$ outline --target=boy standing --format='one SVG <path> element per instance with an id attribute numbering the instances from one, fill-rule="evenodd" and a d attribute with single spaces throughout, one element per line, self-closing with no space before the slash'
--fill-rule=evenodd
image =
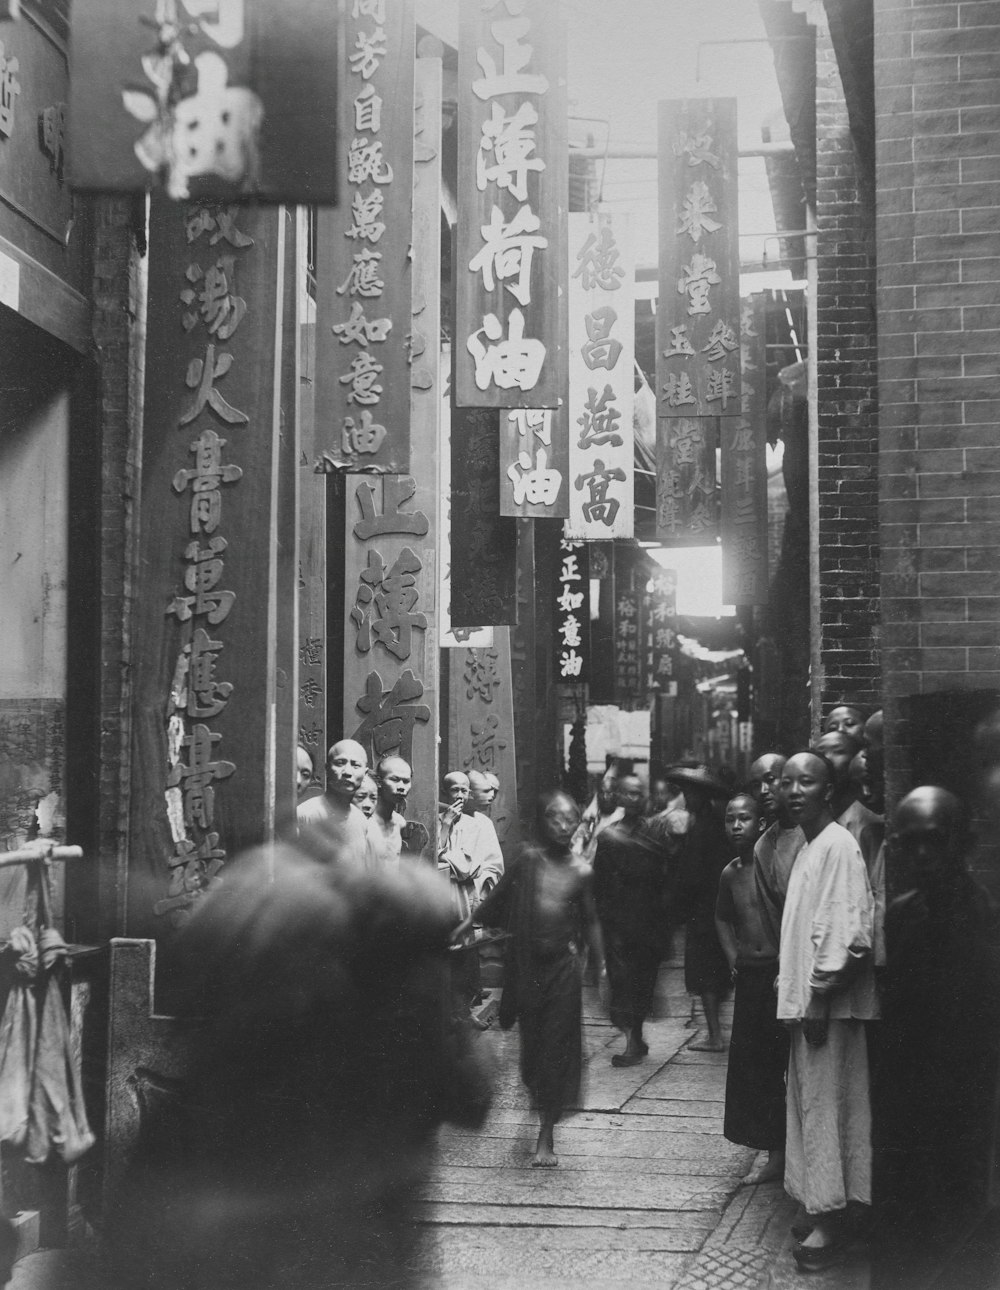
<path id="1" fill-rule="evenodd" d="M 758 1161 L 743 1181 L 747 1186 L 783 1178 L 786 1118 L 785 1083 L 789 1046 L 788 1030 L 777 1021 L 777 1000 L 774 987 L 778 969 L 778 946 L 761 917 L 754 876 L 754 849 L 764 822 L 759 802 L 749 794 L 739 794 L 728 802 L 725 815 L 726 834 L 737 856 L 721 874 L 715 917 L 718 934 L 735 982 L 734 1012 L 726 1088 L 724 1134 L 730 1141 L 767 1153 L 766 1159 Z"/>

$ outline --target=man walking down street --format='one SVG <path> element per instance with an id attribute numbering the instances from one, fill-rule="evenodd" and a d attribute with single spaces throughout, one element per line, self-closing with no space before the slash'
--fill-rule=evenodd
<path id="1" fill-rule="evenodd" d="M 828 762 L 817 752 L 802 752 L 791 757 L 783 770 L 781 790 L 789 817 L 802 828 L 807 843 L 793 866 L 784 906 L 780 945 L 777 1016 L 791 1029 L 787 1098 L 785 1190 L 804 1207 L 810 1229 L 793 1251 L 800 1268 L 816 1271 L 836 1264 L 843 1255 L 843 1214 L 849 1202 L 871 1205 L 871 1119 L 868 1058 L 864 1023 L 879 1016 L 871 959 L 873 899 L 865 865 L 856 841 L 832 816 L 833 773 Z"/>

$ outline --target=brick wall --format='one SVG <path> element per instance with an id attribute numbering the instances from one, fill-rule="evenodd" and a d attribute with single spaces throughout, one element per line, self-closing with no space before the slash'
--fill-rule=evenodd
<path id="1" fill-rule="evenodd" d="M 1000 543 L 1000 227 L 996 209 L 1000 192 L 1000 12 L 999 0 L 928 4 L 915 0 L 874 0 L 878 203 L 877 221 L 881 450 L 880 524 L 882 545 L 883 651 L 886 676 L 887 778 L 891 801 L 909 788 L 915 753 L 906 720 L 923 694 L 986 691 L 965 709 L 973 714 L 999 689 Z M 968 731 L 949 736 L 967 744 Z"/>
<path id="2" fill-rule="evenodd" d="M 852 137 L 841 76 L 830 35 L 820 22 L 816 36 L 817 153 L 816 165 L 818 381 L 819 421 L 819 531 L 823 711 L 845 700 L 873 709 L 881 705 L 879 618 L 878 492 L 878 438 L 875 309 L 874 219 L 872 182 Z"/>

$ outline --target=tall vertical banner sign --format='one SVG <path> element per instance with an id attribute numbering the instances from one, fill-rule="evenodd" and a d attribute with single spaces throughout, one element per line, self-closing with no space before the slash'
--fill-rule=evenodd
<path id="1" fill-rule="evenodd" d="M 453 408 L 451 422 L 451 504 L 450 617 L 452 628 L 511 625 L 515 622 L 515 572 L 517 520 L 500 515 L 499 452 L 498 424 L 502 413 L 491 409 Z"/>
<path id="2" fill-rule="evenodd" d="M 252 199 L 307 204 L 338 200 L 337 172 L 316 160 L 335 155 L 338 7 L 326 0 L 74 0 L 72 18 L 70 105 L 57 104 L 69 134 L 68 157 L 73 188 L 138 191 L 161 183 L 168 197 L 179 201 Z"/>
<path id="3" fill-rule="evenodd" d="M 317 307 L 316 438 L 319 464 L 331 470 L 406 472 L 409 468 L 409 337 L 411 312 L 411 269 L 410 260 L 414 93 L 414 27 L 412 0 L 353 0 L 347 5 L 345 67 L 338 90 L 341 152 L 338 158 L 340 205 L 319 209 L 317 239 Z"/>
<path id="4" fill-rule="evenodd" d="M 738 182 L 738 155 L 735 98 L 662 101 L 659 105 L 658 167 L 659 208 L 659 292 L 656 321 L 657 416 L 690 418 L 740 414 Z"/>
<path id="5" fill-rule="evenodd" d="M 496 628 L 494 645 L 482 648 L 468 648 L 451 656 L 449 691 L 449 748 L 452 760 L 449 770 L 476 771 L 497 775 L 500 787 L 490 815 L 502 844 L 517 822 L 517 794 L 509 628 Z"/>
<path id="6" fill-rule="evenodd" d="M 556 412 L 538 409 L 513 409 L 501 412 L 500 429 L 500 511 L 502 515 L 523 518 L 565 518 L 568 514 L 568 441 L 566 411 L 565 407 Z"/>
<path id="7" fill-rule="evenodd" d="M 719 531 L 719 506 L 716 485 L 716 453 L 719 441 L 720 418 L 712 417 L 658 418 L 656 434 L 656 536 L 666 546 L 702 546 L 715 544 Z"/>
<path id="8" fill-rule="evenodd" d="M 768 600 L 768 529 L 766 443 L 765 342 L 766 313 L 764 296 L 759 294 L 741 302 L 742 415 L 737 418 L 723 418 L 721 422 L 721 468 L 722 602 L 734 605 L 766 604 Z"/>
<path id="9" fill-rule="evenodd" d="M 642 594 L 636 590 L 618 589 L 615 595 L 614 630 L 614 673 L 615 689 L 618 705 L 630 711 L 642 696 L 643 677 L 642 670 Z"/>
<path id="10" fill-rule="evenodd" d="M 556 645 L 554 656 L 556 680 L 568 684 L 580 684 L 589 681 L 590 643 L 590 610 L 588 545 L 584 543 L 563 538 L 560 544 L 560 559 L 555 603 Z"/>
<path id="11" fill-rule="evenodd" d="M 131 850 L 127 917 L 131 935 L 167 938 L 225 872 L 225 866 L 240 850 L 263 841 L 272 833 L 276 624 L 272 588 L 276 547 L 274 473 L 281 367 L 279 312 L 283 289 L 285 214 L 279 207 L 178 206 L 156 196 L 151 207 L 147 345 L 156 358 L 146 370 L 142 475 L 142 527 L 137 588 L 132 779 L 130 803 Z"/>
<path id="12" fill-rule="evenodd" d="M 569 218 L 569 517 L 565 529 L 566 537 L 595 541 L 634 535 L 634 262 L 627 217 L 573 213 Z"/>
<path id="13" fill-rule="evenodd" d="M 451 576 L 452 554 L 451 519 L 451 414 L 450 395 L 441 398 L 441 446 L 438 463 L 439 533 L 438 574 L 438 627 L 440 648 L 457 649 L 491 647 L 494 643 L 494 630 L 493 626 L 454 627 L 451 620 Z M 442 359 L 442 385 L 449 367 L 449 354 L 445 352 Z"/>
<path id="14" fill-rule="evenodd" d="M 458 114 L 459 130 L 455 356 L 457 404 L 462 407 L 557 408 L 565 397 L 565 222 L 568 199 L 568 156 L 564 34 L 559 6 L 548 0 L 465 0 L 460 7 Z"/>
<path id="15" fill-rule="evenodd" d="M 644 597 L 644 687 L 647 692 L 673 693 L 676 670 L 676 657 L 679 647 L 677 635 L 676 587 L 677 579 L 675 570 L 657 569 L 652 575 Z"/>

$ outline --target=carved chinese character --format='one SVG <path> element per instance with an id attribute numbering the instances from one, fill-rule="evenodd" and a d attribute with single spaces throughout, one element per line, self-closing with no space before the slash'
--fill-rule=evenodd
<path id="1" fill-rule="evenodd" d="M 219 654 L 223 647 L 222 641 L 212 641 L 205 630 L 199 627 L 194 632 L 191 643 L 184 647 L 183 652 L 188 661 L 186 710 L 189 717 L 204 719 L 213 717 L 224 709 L 233 690 L 232 683 L 216 680 L 215 672 Z"/>
<path id="2" fill-rule="evenodd" d="M 185 219 L 185 234 L 188 242 L 193 243 L 205 232 L 210 232 L 209 245 L 214 246 L 220 241 L 224 241 L 236 248 L 244 249 L 254 245 L 253 239 L 236 228 L 236 220 L 239 210 L 236 206 L 228 206 L 212 203 L 202 203 L 186 207 Z"/>
<path id="3" fill-rule="evenodd" d="M 579 677 L 582 671 L 583 659 L 574 649 L 563 650 L 559 657 L 560 673 L 561 677 Z"/>
<path id="4" fill-rule="evenodd" d="M 536 145 L 534 127 L 538 120 L 538 114 L 529 102 L 520 105 L 513 116 L 509 118 L 500 104 L 491 104 L 491 117 L 482 123 L 482 135 L 477 156 L 477 189 L 484 192 L 488 183 L 495 183 L 499 189 L 508 191 L 517 201 L 527 201 L 527 177 L 530 172 L 540 172 L 545 169 L 545 161 L 533 155 Z M 491 152 L 494 164 L 487 164 Z"/>
<path id="5" fill-rule="evenodd" d="M 427 620 L 425 614 L 413 611 L 419 597 L 415 575 L 423 570 L 421 561 L 409 547 L 405 547 L 389 569 L 378 550 L 368 551 L 368 566 L 361 572 L 354 607 L 349 615 L 358 627 L 357 649 L 367 654 L 377 642 L 402 662 L 411 654 L 413 630 L 426 630 Z"/>
<path id="6" fill-rule="evenodd" d="M 517 461 L 509 466 L 506 473 L 511 482 L 515 504 L 520 506 L 526 501 L 531 504 L 554 505 L 557 500 L 562 480 L 561 472 L 547 465 L 547 453 L 544 446 L 539 446 L 533 463 L 530 453 L 523 450 L 519 452 Z"/>
<path id="7" fill-rule="evenodd" d="M 502 211 L 494 205 L 489 224 L 480 227 L 485 244 L 469 263 L 469 271 L 481 273 L 485 290 L 493 292 L 499 279 L 521 305 L 528 305 L 531 299 L 531 286 L 530 281 L 533 251 L 548 247 L 548 238 L 537 234 L 541 222 L 528 205 L 523 205 L 509 223 L 505 223 Z"/>
<path id="8" fill-rule="evenodd" d="M 558 631 L 562 638 L 562 644 L 567 647 L 577 647 L 581 645 L 580 620 L 573 614 L 569 614 L 558 624 Z"/>
<path id="9" fill-rule="evenodd" d="M 551 414 L 548 410 L 523 409 L 507 411 L 508 423 L 514 427 L 521 438 L 526 438 L 529 430 L 547 447 L 551 446 Z"/>
<path id="10" fill-rule="evenodd" d="M 681 133 L 674 145 L 675 156 L 686 156 L 688 166 L 694 167 L 704 163 L 717 170 L 721 167 L 721 159 L 710 151 L 714 142 L 706 130 L 696 134 Z"/>
<path id="11" fill-rule="evenodd" d="M 369 82 L 363 88 L 353 102 L 355 117 L 355 130 L 376 133 L 380 131 L 381 119 L 382 99 L 377 93 L 374 86 Z"/>
<path id="12" fill-rule="evenodd" d="M 227 544 L 224 539 L 214 537 L 207 547 L 202 547 L 196 542 L 189 543 L 185 550 L 185 559 L 190 564 L 184 575 L 185 587 L 195 594 L 188 596 L 176 596 L 165 612 L 174 615 L 182 622 L 203 615 L 211 625 L 217 625 L 226 619 L 236 598 L 235 592 L 217 589 L 224 570 L 224 561 L 218 557 Z"/>
<path id="13" fill-rule="evenodd" d="M 620 446 L 624 441 L 618 430 L 618 423 L 621 418 L 621 411 L 615 406 L 614 393 L 610 384 L 606 384 L 602 393 L 598 396 L 596 388 L 588 387 L 588 399 L 582 414 L 575 422 L 582 427 L 577 445 L 581 448 L 589 448 L 601 445 Z"/>
<path id="14" fill-rule="evenodd" d="M 171 924 L 179 927 L 190 915 L 192 908 L 198 900 L 219 884 L 217 876 L 226 859 L 226 853 L 219 845 L 219 834 L 212 830 L 197 844 L 185 837 L 176 841 L 174 855 L 169 859 L 170 879 L 167 898 L 154 903 L 153 911 L 158 917 L 169 913 Z M 179 791 L 175 789 L 167 793 Z"/>
<path id="15" fill-rule="evenodd" d="M 609 225 L 602 225 L 598 233 L 591 233 L 576 257 L 578 264 L 572 276 L 580 278 L 584 290 L 592 290 L 595 286 L 607 291 L 615 291 L 625 275 L 624 268 L 616 263 L 620 253 Z"/>
<path id="16" fill-rule="evenodd" d="M 695 253 L 690 262 L 683 270 L 683 275 L 677 282 L 677 293 L 688 296 L 687 314 L 692 315 L 706 314 L 711 313 L 709 294 L 711 286 L 721 282 L 715 261 L 700 253 Z"/>
<path id="17" fill-rule="evenodd" d="M 577 581 L 581 576 L 578 564 L 578 558 L 576 554 L 572 553 L 563 556 L 561 571 L 559 575 L 560 582 Z"/>
<path id="18" fill-rule="evenodd" d="M 423 685 L 410 669 L 404 669 L 389 692 L 385 692 L 383 680 L 377 671 L 370 672 L 366 681 L 365 694 L 357 700 L 356 707 L 365 717 L 351 737 L 369 751 L 370 764 L 375 764 L 385 753 L 398 751 L 400 756 L 412 763 L 412 741 L 415 724 L 429 722 L 431 714 L 428 705 L 413 702 L 423 697 Z"/>
<path id="19" fill-rule="evenodd" d="M 499 719 L 495 714 L 491 713 L 480 720 L 470 722 L 471 743 L 473 758 L 480 767 L 487 770 L 495 768 L 499 752 L 506 748 L 506 741 L 498 739 Z"/>
<path id="20" fill-rule="evenodd" d="M 706 345 L 702 347 L 702 353 L 706 354 L 708 361 L 718 361 L 725 358 L 736 349 L 739 343 L 734 329 L 720 318 L 714 325 L 710 334 Z"/>
<path id="21" fill-rule="evenodd" d="M 392 319 L 387 317 L 370 320 L 366 317 L 363 306 L 357 301 L 352 301 L 350 315 L 343 323 L 332 325 L 331 330 L 343 344 L 355 343 L 365 348 L 371 343 L 381 343 L 386 340 L 392 327 Z"/>
<path id="22" fill-rule="evenodd" d="M 732 443 L 732 449 L 734 453 L 748 452 L 752 452 L 754 448 L 754 434 L 752 428 L 747 425 L 740 425 L 734 433 Z"/>
<path id="23" fill-rule="evenodd" d="M 197 303 L 197 308 L 184 313 L 182 321 L 185 330 L 190 331 L 196 324 L 200 315 L 210 334 L 225 341 L 232 337 L 246 313 L 247 306 L 245 300 L 230 291 L 235 257 L 223 256 L 205 271 L 197 264 L 190 264 L 184 275 L 193 286 L 180 291 L 180 300 L 189 307 Z M 194 290 L 194 284 L 200 284 L 200 290 Z"/>
<path id="24" fill-rule="evenodd" d="M 176 471 L 172 484 L 175 491 L 180 493 L 190 486 L 193 494 L 191 508 L 190 529 L 192 533 L 213 533 L 218 526 L 221 516 L 221 484 L 238 482 L 244 473 L 238 465 L 222 463 L 222 450 L 227 441 L 210 428 L 206 428 L 188 447 L 195 457 L 195 468 Z"/>
<path id="25" fill-rule="evenodd" d="M 350 228 L 345 230 L 345 236 L 354 239 L 365 240 L 372 244 L 377 243 L 385 231 L 386 225 L 381 219 L 384 203 L 384 194 L 377 188 L 368 193 L 355 192 L 352 201 L 351 215 L 353 222 Z"/>
<path id="26" fill-rule="evenodd" d="M 620 501 L 616 498 L 608 498 L 611 483 L 626 480 L 626 473 L 619 467 L 607 469 L 602 460 L 597 459 L 591 472 L 577 477 L 575 484 L 577 490 L 587 489 L 590 498 L 582 507 L 584 517 L 589 521 L 599 521 L 610 527 L 613 523 L 620 507 Z"/>
<path id="27" fill-rule="evenodd" d="M 530 29 L 531 23 L 528 17 L 496 21 L 491 24 L 490 31 L 493 38 L 502 48 L 501 67 L 499 71 L 494 57 L 482 46 L 477 49 L 476 58 L 483 75 L 472 82 L 473 92 L 482 100 L 502 95 L 518 93 L 545 94 L 550 84 L 544 75 L 527 73 L 525 69 L 530 62 L 534 51 L 532 45 L 520 42 Z"/>
<path id="28" fill-rule="evenodd" d="M 385 23 L 386 0 L 353 0 L 352 9 L 352 18 L 357 19 L 361 17 L 370 17 L 377 25 L 381 26 Z"/>
<path id="29" fill-rule="evenodd" d="M 179 762 L 168 771 L 167 787 L 182 786 L 185 823 L 189 826 L 196 825 L 203 829 L 210 828 L 214 817 L 214 781 L 225 779 L 232 775 L 237 768 L 233 762 L 225 760 L 213 760 L 214 745 L 222 739 L 221 734 L 211 731 L 206 725 L 199 723 L 194 726 L 190 735 L 184 736 L 181 742 L 188 751 L 188 763 Z"/>
<path id="30" fill-rule="evenodd" d="M 373 455 L 377 453 L 387 434 L 386 426 L 375 422 L 371 412 L 365 409 L 360 412 L 360 420 L 357 424 L 353 417 L 345 417 L 342 426 L 342 450 L 345 455 Z"/>
<path id="31" fill-rule="evenodd" d="M 676 534 L 681 527 L 682 516 L 680 502 L 673 492 L 658 496 L 657 505 L 657 529 L 670 535 Z"/>
<path id="32" fill-rule="evenodd" d="M 299 691 L 299 695 L 302 701 L 309 707 L 313 707 L 323 694 L 323 687 L 315 677 L 310 676 L 305 681 L 300 684 Z"/>
<path id="33" fill-rule="evenodd" d="M 359 31 L 355 40 L 355 52 L 349 56 L 352 74 L 360 75 L 365 81 L 370 80 L 379 68 L 382 60 L 387 54 L 386 34 L 383 27 L 379 26 L 371 33 Z"/>
<path id="34" fill-rule="evenodd" d="M 748 488 L 753 485 L 755 478 L 754 463 L 752 457 L 736 456 L 734 463 L 734 482 L 737 487 L 744 486 Z"/>
<path id="35" fill-rule="evenodd" d="M 196 391 L 193 402 L 180 418 L 180 425 L 190 424 L 208 406 L 228 425 L 245 425 L 249 423 L 248 415 L 233 407 L 215 387 L 215 381 L 226 375 L 231 369 L 234 359 L 233 354 L 223 351 L 216 359 L 215 343 L 208 343 L 205 359 L 191 359 L 184 379 L 188 388 Z"/>
<path id="36" fill-rule="evenodd" d="M 697 400 L 688 373 L 684 371 L 676 374 L 669 374 L 663 386 L 664 397 L 668 406 L 673 407 L 696 404 Z"/>
<path id="37" fill-rule="evenodd" d="M 382 480 L 383 494 L 383 510 L 381 514 L 376 514 L 374 486 L 366 481 L 359 482 L 355 490 L 355 496 L 359 504 L 363 518 L 354 524 L 353 533 L 358 540 L 366 541 L 373 537 L 388 534 L 410 534 L 423 537 L 429 532 L 429 520 L 422 511 L 402 512 L 402 506 L 416 494 L 416 483 L 411 475 L 385 475 Z"/>
<path id="38" fill-rule="evenodd" d="M 617 363 L 622 350 L 621 342 L 610 337 L 611 329 L 617 321 L 617 312 L 609 306 L 604 306 L 585 316 L 585 323 L 588 339 L 581 348 L 581 354 L 589 370 L 594 370 L 599 367 L 611 371 Z"/>
<path id="39" fill-rule="evenodd" d="M 695 352 L 687 336 L 687 324 L 681 324 L 670 328 L 669 348 L 662 350 L 663 357 L 668 358 L 676 356 L 694 356 Z"/>
<path id="40" fill-rule="evenodd" d="M 498 667 L 498 652 L 494 649 L 485 648 L 466 651 L 466 659 L 463 671 L 467 699 L 477 698 L 488 704 L 492 704 L 496 690 L 501 683 Z"/>
<path id="41" fill-rule="evenodd" d="M 487 390 L 491 382 L 501 389 L 519 388 L 523 391 L 531 390 L 537 383 L 546 355 L 545 345 L 538 339 L 524 339 L 525 320 L 522 311 L 515 307 L 510 313 L 508 320 L 508 336 L 503 338 L 503 325 L 494 313 L 485 314 L 482 326 L 466 341 L 466 348 L 475 361 L 475 383 L 481 391 Z M 483 336 L 488 343 L 484 345 Z"/>
<path id="42" fill-rule="evenodd" d="M 711 218 L 712 214 L 717 213 L 718 208 L 706 184 L 700 180 L 693 184 L 682 204 L 680 225 L 677 230 L 678 236 L 686 234 L 697 244 L 705 233 L 711 233 L 717 231 L 722 227 L 721 223 Z"/>
<path id="43" fill-rule="evenodd" d="M 564 612 L 570 612 L 579 610 L 583 604 L 584 592 L 572 592 L 568 586 L 564 586 L 559 596 L 556 601 L 557 608 Z"/>
<path id="44" fill-rule="evenodd" d="M 376 362 L 374 356 L 367 351 L 355 356 L 347 373 L 339 378 L 339 383 L 350 386 L 347 396 L 348 403 L 367 405 L 373 405 L 379 402 L 384 387 L 376 383 L 383 369 L 383 365 Z"/>
<path id="45" fill-rule="evenodd" d="M 44 109 L 38 116 L 39 138 L 39 145 L 43 153 L 49 157 L 50 169 L 61 183 L 63 179 L 65 149 L 66 103 L 58 103 Z"/>
<path id="46" fill-rule="evenodd" d="M 698 463 L 705 444 L 704 430 L 700 426 L 684 422 L 679 425 L 672 424 L 670 430 L 669 446 L 673 454 L 674 462 L 679 465 Z"/>
<path id="47" fill-rule="evenodd" d="M 302 667 L 314 667 L 321 666 L 323 662 L 324 646 L 323 637 L 310 637 L 301 642 L 299 648 L 299 662 Z"/>
<path id="48" fill-rule="evenodd" d="M 735 396 L 734 383 L 734 374 L 729 368 L 713 369 L 709 372 L 705 395 L 706 401 L 711 402 L 720 401 L 723 409 L 727 408 L 728 400 Z"/>
<path id="49" fill-rule="evenodd" d="M 382 140 L 369 141 L 367 136 L 360 136 L 352 139 L 348 152 L 348 183 L 359 185 L 369 179 L 377 185 L 385 185 L 392 182 L 393 174 L 392 168 L 382 157 Z"/>
<path id="50" fill-rule="evenodd" d="M 354 255 L 351 269 L 343 283 L 336 288 L 337 295 L 347 293 L 369 298 L 381 295 L 384 289 L 384 283 L 379 276 L 381 269 L 381 253 L 371 251 L 366 247 Z"/>
<path id="51" fill-rule="evenodd" d="M 713 526 L 713 518 L 704 502 L 699 502 L 690 515 L 688 525 L 689 531 L 698 534 Z"/>
<path id="52" fill-rule="evenodd" d="M 15 101 L 22 91 L 18 78 L 19 58 L 7 55 L 4 43 L 0 40 L 0 133 L 9 138 L 13 128 Z"/>

